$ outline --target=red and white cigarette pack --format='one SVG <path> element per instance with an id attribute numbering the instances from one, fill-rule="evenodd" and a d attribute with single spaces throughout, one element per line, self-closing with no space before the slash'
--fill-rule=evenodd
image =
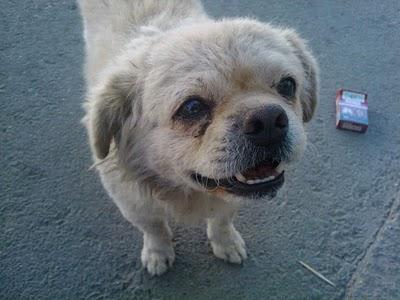
<path id="1" fill-rule="evenodd" d="M 341 129 L 349 130 L 358 132 L 363 133 L 367 130 L 368 126 L 368 109 L 367 94 L 344 89 L 337 90 L 336 99 L 336 128 Z"/>

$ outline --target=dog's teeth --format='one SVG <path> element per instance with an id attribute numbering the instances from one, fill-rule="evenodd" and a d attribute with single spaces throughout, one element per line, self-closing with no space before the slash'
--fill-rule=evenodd
<path id="1" fill-rule="evenodd" d="M 236 179 L 241 182 L 246 183 L 246 178 L 239 172 L 235 174 Z"/>
<path id="2" fill-rule="evenodd" d="M 261 178 L 256 178 L 247 180 L 240 172 L 236 174 L 235 175 L 236 179 L 241 182 L 244 183 L 251 185 L 261 183 L 263 183 L 274 180 L 277 177 L 272 175 L 267 177 Z"/>
<path id="3" fill-rule="evenodd" d="M 257 183 L 262 183 L 274 180 L 277 177 L 273 176 L 268 176 L 268 177 L 256 179 L 254 180 L 256 184 Z"/>
<path id="4" fill-rule="evenodd" d="M 275 176 L 270 176 L 266 178 L 265 177 L 266 181 L 270 181 L 275 179 Z"/>
<path id="5" fill-rule="evenodd" d="M 263 178 L 258 181 L 262 182 L 266 182 L 270 180 L 269 178 L 271 177 L 265 177 L 267 178 Z"/>

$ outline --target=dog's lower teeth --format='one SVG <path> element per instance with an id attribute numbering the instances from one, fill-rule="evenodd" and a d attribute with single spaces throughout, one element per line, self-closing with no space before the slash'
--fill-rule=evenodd
<path id="1" fill-rule="evenodd" d="M 236 179 L 241 182 L 246 183 L 247 183 L 247 181 L 245 177 L 239 172 L 236 174 L 235 175 Z"/>
<path id="2" fill-rule="evenodd" d="M 266 181 L 270 181 L 275 179 L 275 176 L 270 176 L 264 179 Z"/>
<path id="3" fill-rule="evenodd" d="M 260 179 L 256 179 L 248 180 L 245 181 L 246 184 L 255 184 L 262 183 L 274 180 L 275 178 L 275 176 L 271 176 L 264 178 Z"/>
<path id="4" fill-rule="evenodd" d="M 238 181 L 243 183 L 251 185 L 261 183 L 268 182 L 273 180 L 277 177 L 272 175 L 267 177 L 261 178 L 246 179 L 240 172 L 239 172 L 234 175 L 234 176 Z"/>

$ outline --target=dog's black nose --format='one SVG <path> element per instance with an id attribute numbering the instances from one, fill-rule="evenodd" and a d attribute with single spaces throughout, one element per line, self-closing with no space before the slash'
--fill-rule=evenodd
<path id="1" fill-rule="evenodd" d="M 279 143 L 283 141 L 287 134 L 289 124 L 287 115 L 285 111 L 281 106 L 277 105 L 268 105 L 259 110 L 249 115 L 244 122 L 243 131 L 250 140 L 255 144 L 259 146 L 268 146 Z"/>

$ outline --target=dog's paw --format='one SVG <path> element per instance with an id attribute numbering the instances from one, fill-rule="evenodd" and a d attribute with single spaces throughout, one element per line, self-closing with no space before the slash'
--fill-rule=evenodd
<path id="1" fill-rule="evenodd" d="M 209 235 L 210 242 L 215 256 L 228 262 L 238 264 L 242 263 L 243 261 L 247 259 L 247 255 L 244 242 L 242 238 L 238 232 L 233 227 L 229 229 L 229 234 L 223 235 L 219 231 L 219 234 L 213 234 Z"/>
<path id="2" fill-rule="evenodd" d="M 175 254 L 172 246 L 168 246 L 163 249 L 158 249 L 143 247 L 141 255 L 141 259 L 143 266 L 148 272 L 152 276 L 158 275 L 157 276 L 161 275 L 167 271 L 172 266 L 175 259 Z"/>

